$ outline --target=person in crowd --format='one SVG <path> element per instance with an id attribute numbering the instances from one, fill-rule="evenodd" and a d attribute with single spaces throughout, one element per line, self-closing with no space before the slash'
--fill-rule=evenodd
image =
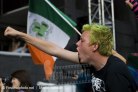
<path id="1" fill-rule="evenodd" d="M 11 77 L 11 79 L 12 87 L 16 90 L 18 91 L 16 92 L 21 92 L 19 91 L 24 92 L 32 92 L 30 90 L 32 85 L 31 82 L 29 73 L 25 70 L 18 70 L 14 72 L 11 74 L 12 79 Z M 30 87 L 30 88 L 29 89 L 29 87 Z"/>
<path id="2" fill-rule="evenodd" d="M 4 85 L 2 81 L 2 77 L 0 77 L 0 92 L 3 92 L 4 90 Z"/>
<path id="3" fill-rule="evenodd" d="M 130 8 L 134 13 L 136 15 L 136 19 L 138 19 L 138 0 L 125 0 L 125 2 Z"/>
<path id="4" fill-rule="evenodd" d="M 87 64 L 91 67 L 89 67 L 90 71 L 90 76 L 91 80 L 89 84 L 91 86 L 83 87 L 85 88 L 89 88 L 89 91 L 92 92 L 136 92 L 135 83 L 125 63 L 120 59 L 115 56 L 112 55 L 115 53 L 112 53 L 113 43 L 113 38 L 112 33 L 109 27 L 102 25 L 94 23 L 92 24 L 87 24 L 83 25 L 82 30 L 83 31 L 79 41 L 76 43 L 77 47 L 77 52 L 74 52 L 67 50 L 64 49 L 51 42 L 42 40 L 31 36 L 25 33 L 23 33 L 14 29 L 10 27 L 7 27 L 5 31 L 5 36 L 11 36 L 18 37 L 24 40 L 26 43 L 31 44 L 35 46 L 41 50 L 51 55 L 68 60 L 69 60 L 76 63 Z M 34 41 L 35 39 L 35 43 Z"/>
<path id="5" fill-rule="evenodd" d="M 23 53 L 27 53 L 28 51 L 26 44 L 22 41 L 18 39 L 13 39 L 12 43 L 11 52 Z"/>
<path id="6" fill-rule="evenodd" d="M 32 83 L 31 82 L 29 73 L 25 70 L 18 70 L 14 72 L 11 74 L 11 77 L 9 81 L 5 83 L 4 83 L 1 81 L 0 80 L 1 86 L 0 84 L 1 92 L 34 92 L 31 90 L 35 89 L 32 87 Z"/>

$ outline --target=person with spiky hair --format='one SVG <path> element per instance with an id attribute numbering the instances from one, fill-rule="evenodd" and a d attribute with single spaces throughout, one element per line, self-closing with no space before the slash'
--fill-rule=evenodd
<path id="1" fill-rule="evenodd" d="M 51 55 L 61 58 L 77 63 L 83 64 L 87 64 L 90 66 L 86 68 L 89 69 L 89 76 L 82 77 L 86 79 L 89 77 L 90 82 L 89 80 L 88 82 L 83 84 L 83 83 L 84 82 L 79 80 L 81 78 L 78 78 L 79 83 L 81 83 L 79 86 L 81 91 L 80 92 L 125 92 L 136 92 L 135 83 L 129 71 L 128 70 L 127 66 L 122 60 L 117 57 L 112 54 L 114 54 L 112 49 L 113 47 L 113 37 L 112 32 L 110 28 L 104 25 L 94 23 L 92 24 L 87 24 L 83 25 L 82 30 L 83 31 L 79 41 L 76 43 L 77 47 L 77 52 L 74 52 L 67 50 L 64 49 L 51 42 L 38 39 L 29 35 L 16 30 L 10 27 L 7 27 L 5 31 L 5 36 L 11 36 L 18 37 L 24 40 L 27 44 L 31 44 L 35 46 L 45 52 Z"/>

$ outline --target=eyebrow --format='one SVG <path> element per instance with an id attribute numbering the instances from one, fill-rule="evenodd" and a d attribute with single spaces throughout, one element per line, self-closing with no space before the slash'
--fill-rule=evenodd
<path id="1" fill-rule="evenodd" d="M 81 37 L 80 40 L 84 40 L 85 39 Z"/>

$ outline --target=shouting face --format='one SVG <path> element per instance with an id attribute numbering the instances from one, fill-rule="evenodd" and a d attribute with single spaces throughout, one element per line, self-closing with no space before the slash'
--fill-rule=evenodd
<path id="1" fill-rule="evenodd" d="M 90 58 L 91 58 L 92 50 L 92 45 L 90 43 L 90 32 L 88 31 L 84 31 L 81 36 L 80 40 L 76 43 L 77 47 L 77 50 L 79 55 L 78 55 L 81 63 L 85 63 L 89 62 Z"/>

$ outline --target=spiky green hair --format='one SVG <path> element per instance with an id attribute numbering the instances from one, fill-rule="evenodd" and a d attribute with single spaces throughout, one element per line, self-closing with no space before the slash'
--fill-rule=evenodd
<path id="1" fill-rule="evenodd" d="M 98 50 L 101 55 L 108 56 L 112 54 L 113 44 L 113 36 L 110 28 L 106 26 L 94 23 L 93 24 L 89 25 L 91 24 L 87 24 L 83 25 L 83 26 L 82 30 L 85 31 L 90 31 L 90 44 L 98 44 L 99 48 L 98 46 Z"/>

